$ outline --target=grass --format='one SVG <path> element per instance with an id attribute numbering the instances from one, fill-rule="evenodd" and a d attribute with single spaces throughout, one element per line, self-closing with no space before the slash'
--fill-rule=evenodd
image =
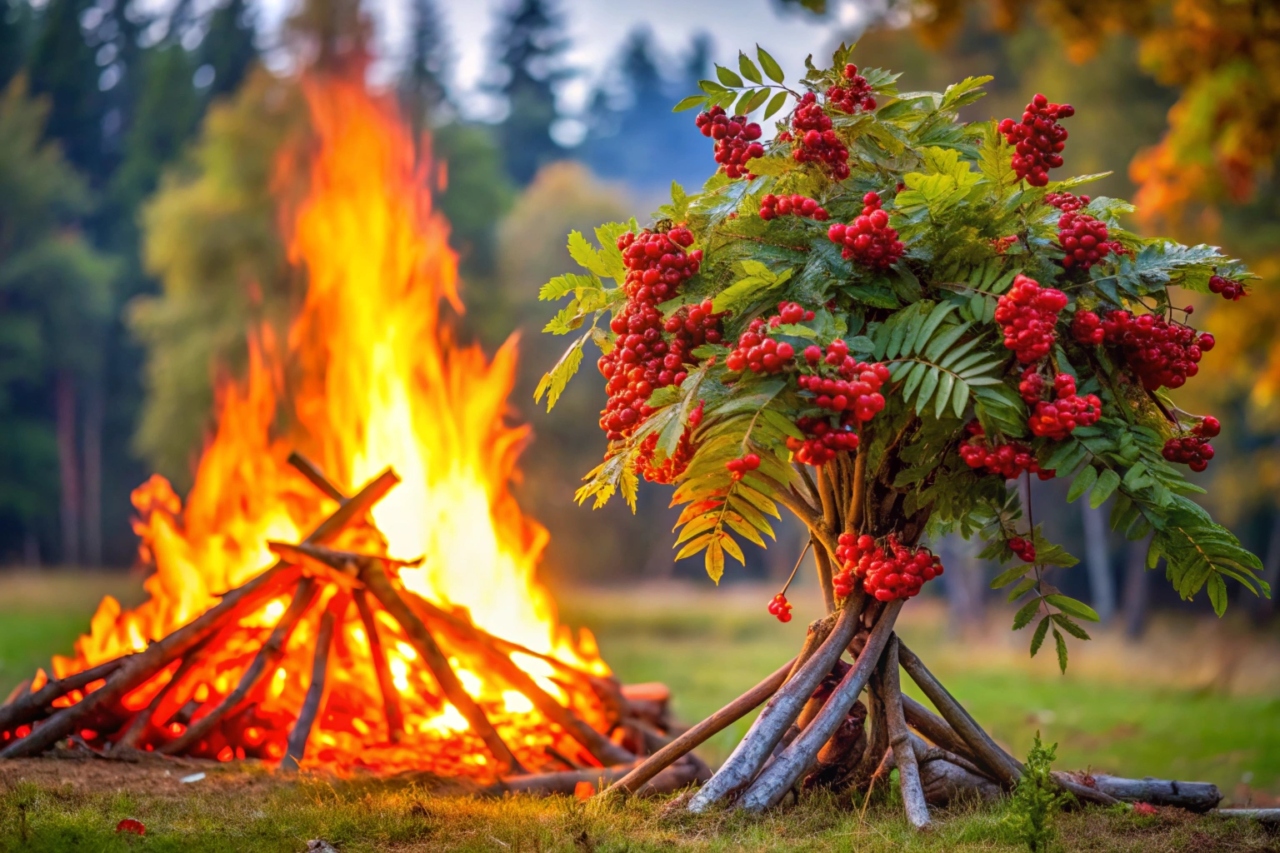
<path id="1" fill-rule="evenodd" d="M 0 850 L 182 850 L 298 851 L 309 838 L 325 838 L 342 850 L 807 850 L 1012 851 L 1018 849 L 1000 809 L 963 810 L 941 815 L 933 833 L 910 833 L 891 798 L 873 800 L 864 822 L 848 801 L 820 795 L 762 817 L 722 814 L 697 819 L 664 816 L 661 802 L 610 806 L 559 799 L 442 797 L 417 787 L 378 781 L 283 780 L 260 768 L 214 768 L 204 781 L 188 787 L 160 768 L 45 761 L 0 766 Z M 1234 623 L 1161 622 L 1148 642 L 1132 647 L 1105 632 L 1091 644 L 1074 645 L 1071 670 L 1062 677 L 1051 659 L 1027 660 L 1024 637 L 1011 637 L 1002 625 L 981 636 L 949 638 L 938 608 L 922 600 L 909 609 L 900 633 L 995 736 L 1021 755 L 1038 729 L 1047 743 L 1059 742 L 1059 767 L 1215 781 L 1237 803 L 1273 804 L 1280 787 L 1280 640 L 1242 632 Z M 661 586 L 619 591 L 577 591 L 562 597 L 564 619 L 594 628 L 605 657 L 625 681 L 659 680 L 671 686 L 678 715 L 692 721 L 714 710 L 793 654 L 804 632 L 801 620 L 780 626 L 762 611 L 771 591 L 746 586 L 717 590 Z M 78 577 L 0 576 L 0 697 L 55 652 L 67 650 L 104 591 L 136 601 L 136 580 L 104 576 Z M 1262 827 L 1165 811 L 1154 817 L 1095 810 L 1061 816 L 1062 850 L 1279 850 L 1280 842 Z M 711 741 L 702 753 L 713 762 L 721 760 L 747 726 L 745 722 Z M 148 835 L 141 839 L 115 834 L 115 824 L 127 816 L 143 821 Z"/>

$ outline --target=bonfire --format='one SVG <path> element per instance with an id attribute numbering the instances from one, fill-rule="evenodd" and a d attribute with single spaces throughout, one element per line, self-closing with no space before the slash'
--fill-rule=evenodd
<path id="1" fill-rule="evenodd" d="M 341 773 L 414 771 L 559 790 L 662 745 L 668 723 L 662 689 L 624 689 L 614 680 L 589 631 L 572 637 L 535 570 L 548 533 L 521 512 L 509 488 L 528 428 L 505 423 L 517 358 L 511 341 L 490 360 L 478 347 L 457 343 L 446 314 L 462 312 L 455 257 L 428 188 L 433 165 L 422 159 L 391 101 L 349 81 L 316 78 L 304 83 L 315 138 L 280 155 L 309 158 L 309 189 L 300 204 L 282 209 L 290 261 L 307 276 L 306 298 L 282 342 L 263 329 L 252 350 L 246 378 L 221 385 L 217 425 L 185 502 L 157 475 L 133 493 L 149 598 L 131 611 L 106 598 L 70 657 L 57 657 L 0 707 L 0 757 L 22 757 L 69 745 L 107 758 L 147 752 L 229 761 L 241 758 Z M 706 769 L 689 763 L 670 784 L 685 783 Z"/>

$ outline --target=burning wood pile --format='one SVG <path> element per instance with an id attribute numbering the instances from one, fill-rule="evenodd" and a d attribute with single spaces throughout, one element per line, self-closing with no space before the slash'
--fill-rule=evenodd
<path id="1" fill-rule="evenodd" d="M 218 420 L 185 501 L 158 475 L 133 494 L 149 599 L 130 611 L 106 598 L 70 658 L 57 658 L 0 706 L 0 758 L 19 758 L 69 746 L 111 758 L 151 752 L 228 761 L 240 759 L 339 772 L 425 772 L 518 790 L 572 791 L 577 782 L 619 778 L 673 734 L 662 691 L 620 687 L 586 631 L 576 640 L 559 623 L 551 596 L 534 575 L 547 532 L 523 515 L 509 489 L 527 429 L 504 423 L 516 367 L 512 345 L 492 357 L 456 342 L 441 307 L 459 311 L 456 259 L 428 189 L 435 168 L 421 160 L 389 100 L 373 96 L 359 83 L 324 78 L 305 84 L 313 134 L 279 155 L 282 170 L 305 165 L 306 193 L 280 195 L 290 261 L 307 278 L 307 297 L 284 335 L 265 324 L 253 335 L 247 376 L 220 386 Z M 706 775 L 706 767 L 691 757 L 651 783 L 650 789 L 671 790 Z"/>

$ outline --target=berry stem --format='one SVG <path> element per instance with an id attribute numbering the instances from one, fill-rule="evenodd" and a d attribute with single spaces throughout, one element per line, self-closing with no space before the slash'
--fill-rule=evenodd
<path id="1" fill-rule="evenodd" d="M 812 538 L 805 544 L 788 578 L 784 584 L 780 592 L 785 595 L 794 579 L 806 555 L 813 544 Z"/>

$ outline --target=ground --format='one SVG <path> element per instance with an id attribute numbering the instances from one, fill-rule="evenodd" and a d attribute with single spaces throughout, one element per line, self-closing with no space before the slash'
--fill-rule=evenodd
<path id="1" fill-rule="evenodd" d="M 863 814 L 859 804 L 819 796 L 763 817 L 717 815 L 699 819 L 663 816 L 663 801 L 607 806 L 564 798 L 546 800 L 451 797 L 400 781 L 284 779 L 262 768 L 164 764 L 130 765 L 47 759 L 0 764 L 0 850 L 182 850 L 301 851 L 309 838 L 324 838 L 343 850 L 826 850 L 1015 851 L 1019 849 L 1002 809 L 965 809 L 939 816 L 937 829 L 923 837 L 911 834 L 892 799 L 875 799 Z M 1059 767 L 1214 781 L 1237 804 L 1280 805 L 1280 637 L 1248 631 L 1236 622 L 1164 619 L 1136 646 L 1103 630 L 1093 643 L 1074 645 L 1070 671 L 1062 677 L 1051 659 L 1027 660 L 1025 637 L 1008 635 L 1006 616 L 973 637 L 950 636 L 939 604 L 922 600 L 908 607 L 900 633 L 1000 741 L 1023 755 L 1036 731 L 1059 746 Z M 678 713 L 690 721 L 714 710 L 793 654 L 804 631 L 804 617 L 782 626 L 763 612 L 772 590 L 740 586 L 718 590 L 669 585 L 610 591 L 572 591 L 561 595 L 565 621 L 594 628 L 607 661 L 627 681 L 662 680 L 672 687 Z M 137 581 L 110 575 L 21 575 L 0 578 L 0 696 L 73 639 L 104 592 L 135 600 Z M 1094 810 L 1060 817 L 1061 850 L 1280 851 L 1280 837 L 1259 826 L 1164 811 L 1153 817 Z M 710 762 L 720 761 L 746 724 L 719 736 L 702 751 Z M 148 831 L 144 839 L 117 835 L 115 826 L 123 818 L 140 819 Z M 796 613 L 812 604 L 802 590 Z M 207 775 L 195 783 L 180 780 L 200 771 Z"/>

